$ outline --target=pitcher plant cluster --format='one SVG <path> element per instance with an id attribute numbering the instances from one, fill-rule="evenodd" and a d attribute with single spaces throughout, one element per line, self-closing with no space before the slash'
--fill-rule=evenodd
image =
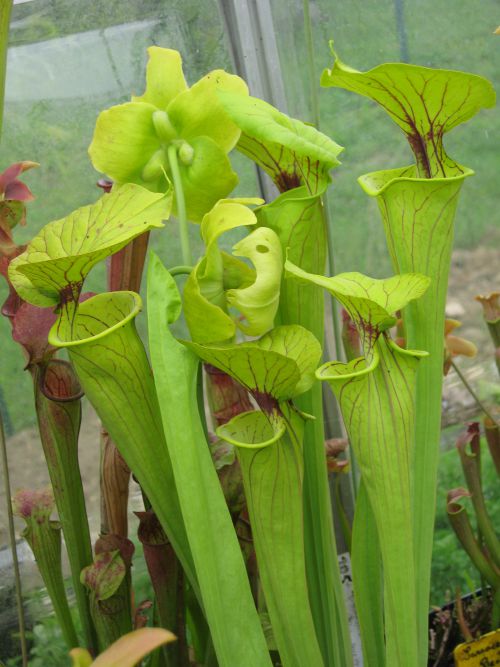
<path id="1" fill-rule="evenodd" d="M 48 590 L 75 665 L 121 665 L 112 652 L 136 661 L 155 648 L 150 664 L 173 666 L 199 664 L 226 667 L 348 667 L 354 663 L 333 530 L 323 418 L 323 383 L 329 384 L 328 402 L 337 401 L 360 476 L 350 545 L 356 606 L 366 667 L 424 667 L 427 663 L 427 628 L 444 354 L 444 310 L 456 207 L 462 184 L 473 172 L 445 153 L 443 135 L 495 102 L 492 85 L 479 75 L 390 63 L 362 73 L 344 64 L 331 47 L 335 63 L 322 74 L 321 86 L 347 89 L 376 101 L 402 130 L 414 154 L 413 164 L 362 175 L 358 183 L 378 203 L 395 275 L 379 280 L 352 271 L 325 278 L 328 231 L 323 201 L 342 148 L 327 135 L 251 96 L 243 79 L 216 69 L 188 87 L 178 51 L 151 46 L 144 94 L 100 113 L 89 152 L 94 167 L 114 183 L 97 201 L 45 226 L 26 247 L 14 244 L 12 229 L 25 221 L 25 202 L 33 196 L 17 177 L 34 163 L 18 163 L 0 175 L 0 266 L 11 291 L 2 313 L 11 319 L 13 337 L 24 347 L 33 382 L 41 437 L 53 491 L 21 492 L 14 501 Z M 83 393 L 103 422 L 101 449 L 102 533 L 92 551 L 77 451 Z M 147 618 L 133 597 L 130 571 L 133 548 L 128 531 L 126 507 L 131 472 L 145 499 L 138 532 L 154 590 L 153 624 L 174 633 L 139 636 Z M 156 255 L 149 252 L 146 281 L 147 342 L 138 335 L 135 322 L 143 307 L 139 290 L 150 232 L 161 235 L 164 225 L 177 225 L 183 254 L 178 266 L 166 268 Z M 227 155 L 235 148 L 267 173 L 280 193 L 273 201 L 228 197 L 239 180 Z M 341 306 L 349 329 L 344 359 L 325 360 L 325 291 Z M 61 569 L 61 532 L 67 548 L 81 630 L 78 636 L 69 612 Z M 108 258 L 108 292 L 84 294 L 85 279 L 95 265 Z M 194 262 L 189 243 L 188 225 L 198 224 L 205 254 Z M 230 230 L 239 230 L 241 238 L 228 253 L 221 242 Z M 498 537 L 489 566 L 498 585 Z M 176 338 L 178 318 L 185 322 L 186 339 Z M 49 519 L 55 501 L 60 521 Z"/>

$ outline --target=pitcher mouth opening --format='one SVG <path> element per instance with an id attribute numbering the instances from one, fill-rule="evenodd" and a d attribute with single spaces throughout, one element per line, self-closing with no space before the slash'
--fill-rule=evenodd
<path id="1" fill-rule="evenodd" d="M 57 347 L 71 347 L 97 340 L 126 325 L 129 321 L 133 320 L 142 309 L 142 300 L 139 294 L 131 291 L 116 291 L 97 295 L 80 303 L 73 326 L 60 317 L 50 330 L 48 337 L 49 343 Z"/>
<path id="2" fill-rule="evenodd" d="M 445 177 L 426 178 L 417 175 L 417 170 L 415 165 L 392 169 L 375 171 L 364 174 L 358 177 L 357 181 L 365 192 L 370 196 L 379 196 L 395 182 L 400 182 L 405 181 L 409 182 L 428 183 L 429 187 L 438 184 L 447 184 L 456 183 L 476 173 L 471 169 L 462 165 L 459 165 L 463 172 Z"/>

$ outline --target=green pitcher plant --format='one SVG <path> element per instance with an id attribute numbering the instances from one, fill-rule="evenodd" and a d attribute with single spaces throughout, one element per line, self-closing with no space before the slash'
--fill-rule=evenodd
<path id="1" fill-rule="evenodd" d="M 302 493 L 303 473 L 303 435 L 304 423 L 308 416 L 301 413 L 291 404 L 291 399 L 308 389 L 314 380 L 314 372 L 321 355 L 321 347 L 312 334 L 299 325 L 276 327 L 257 341 L 219 346 L 187 342 L 187 346 L 205 361 L 229 374 L 248 390 L 261 409 L 240 414 L 216 430 L 217 434 L 235 447 L 241 467 L 262 585 L 275 639 L 283 664 L 298 667 L 302 665 L 320 666 L 324 664 L 316 637 L 308 595 L 304 548 Z"/>
<path id="2" fill-rule="evenodd" d="M 52 495 L 24 492 L 16 500 L 17 511 L 27 522 L 26 536 L 34 549 L 75 666 L 134 664 L 155 648 L 178 637 L 168 649 L 154 651 L 149 664 L 156 667 L 186 667 L 194 662 L 207 667 L 353 667 L 353 657 L 333 526 L 323 411 L 323 382 L 327 382 L 336 398 L 359 467 L 360 479 L 350 543 L 355 601 L 366 667 L 422 667 L 426 664 L 430 566 L 435 504 L 445 326 L 444 311 L 455 214 L 462 183 L 472 172 L 444 152 L 443 135 L 495 101 L 491 85 L 479 75 L 390 63 L 363 73 L 350 68 L 337 58 L 320 83 L 359 93 L 379 103 L 404 132 L 415 157 L 414 165 L 361 175 L 360 185 L 379 205 L 395 276 L 379 281 L 354 272 L 324 278 L 329 246 L 324 201 L 342 147 L 326 135 L 251 95 L 242 78 L 217 69 L 188 86 L 177 50 L 150 47 L 145 92 L 100 113 L 88 153 L 95 168 L 113 181 L 97 201 L 45 226 L 26 247 L 14 244 L 11 229 L 23 221 L 30 192 L 16 177 L 36 164 L 22 161 L 0 174 L 0 273 L 8 280 L 9 296 L 1 311 L 11 320 L 13 337 L 23 346 L 34 380 L 37 416 L 61 524 L 50 521 Z M 142 492 L 139 534 L 153 587 L 153 627 L 132 632 L 135 618 L 130 544 L 123 529 L 103 530 L 92 555 L 77 449 L 83 392 L 93 406 L 127 467 L 118 514 L 125 520 L 129 469 Z M 154 253 L 149 253 L 146 284 L 147 344 L 135 326 L 144 304 L 138 290 L 150 234 L 159 234 L 173 214 L 179 223 L 182 263 L 168 269 Z M 228 154 L 235 148 L 270 176 L 279 193 L 273 201 L 230 195 L 238 181 Z M 347 361 L 322 359 L 325 338 L 324 289 L 343 306 Z M 80 639 L 71 620 L 61 569 L 61 525 L 65 536 L 82 629 Z M 466 519 L 459 496 L 449 498 L 450 519 L 482 566 L 486 561 Z M 489 527 L 481 494 L 473 500 L 487 549 L 496 553 L 487 579 L 498 589 L 498 538 Z M 113 256 L 107 293 L 83 294 L 86 277 L 96 264 Z M 478 460 L 464 448 L 461 453 L 469 488 L 480 487 Z M 204 249 L 201 258 L 191 258 L 188 222 L 197 223 Z M 121 490 L 110 474 L 105 501 L 112 504 Z M 498 429 L 490 428 L 487 441 L 498 464 Z M 240 239 L 227 251 L 225 241 L 234 234 Z"/>
<path id="3" fill-rule="evenodd" d="M 443 143 L 444 135 L 458 125 L 470 119 L 482 108 L 492 107 L 495 103 L 495 94 L 490 82 L 480 76 L 456 71 L 434 69 L 399 63 L 381 65 L 366 72 L 360 72 L 344 64 L 334 51 L 332 42 L 332 50 L 335 60 L 332 68 L 323 72 L 320 85 L 338 87 L 357 93 L 377 102 L 404 132 L 415 158 L 414 165 L 362 175 L 358 180 L 367 194 L 376 198 L 383 222 L 390 256 L 396 273 L 420 272 L 432 278 L 431 286 L 423 298 L 408 305 L 403 314 L 407 346 L 429 351 L 429 358 L 423 361 L 417 378 L 416 415 L 415 477 L 413 491 L 415 510 L 415 556 L 419 612 L 421 661 L 425 663 L 427 652 L 427 612 L 429 604 L 430 568 L 436 500 L 436 488 L 441 419 L 441 390 L 442 384 L 444 313 L 453 238 L 453 224 L 462 182 L 474 172 L 457 162 L 446 153 Z"/>
<path id="4" fill-rule="evenodd" d="M 13 507 L 15 514 L 25 521 L 26 526 L 22 534 L 31 548 L 50 599 L 65 642 L 69 649 L 78 645 L 78 639 L 72 618 L 65 590 L 62 568 L 61 541 L 61 526 L 59 522 L 51 520 L 51 515 L 54 509 L 54 498 L 51 489 L 32 491 L 24 489 L 18 491 L 13 499 Z"/>
<path id="5" fill-rule="evenodd" d="M 259 225 L 273 230 L 280 239 L 283 253 L 305 270 L 316 273 L 324 272 L 327 256 L 327 231 L 322 199 L 331 181 L 329 172 L 340 164 L 338 157 L 343 148 L 313 127 L 288 116 L 262 100 L 226 91 L 219 91 L 218 96 L 226 111 L 242 132 L 236 148 L 252 160 L 270 176 L 280 193 L 277 198 L 256 210 Z M 349 666 L 352 661 L 346 613 L 343 602 L 335 541 L 332 530 L 332 517 L 327 477 L 324 464 L 324 437 L 321 387 L 317 382 L 296 400 L 301 410 L 316 417 L 305 424 L 304 501 L 306 544 L 306 561 L 310 595 L 317 634 L 325 661 Z M 324 306 L 322 292 L 313 285 L 296 283 L 282 279 L 277 324 L 297 324 L 309 329 L 321 343 L 324 336 Z M 340 636 L 341 642 L 333 640 Z"/>
<path id="6" fill-rule="evenodd" d="M 412 300 L 420 298 L 428 288 L 430 279 L 420 274 L 405 274 L 384 280 L 375 280 L 358 273 L 346 273 L 330 278 L 309 274 L 287 261 L 284 268 L 292 279 L 307 280 L 326 289 L 340 301 L 356 325 L 361 341 L 363 355 L 347 363 L 338 361 L 328 362 L 319 368 L 316 375 L 320 380 L 327 381 L 337 398 L 362 476 L 369 516 L 359 518 L 367 524 L 371 514 L 374 519 L 382 561 L 386 656 L 383 663 L 389 667 L 418 665 L 416 588 L 413 537 L 414 512 L 411 495 L 413 480 L 412 469 L 415 411 L 415 384 L 418 362 L 427 352 L 399 348 L 391 339 L 388 330 L 397 322 L 393 314 L 402 309 Z M 355 595 L 362 597 L 375 582 L 358 578 L 354 570 Z M 367 620 L 372 624 L 372 610 L 360 603 L 358 609 L 361 630 Z M 374 638 L 364 633 L 364 646 L 368 664 L 375 664 L 370 657 L 375 648 L 370 642 Z M 352 547 L 354 556 L 359 547 L 364 548 L 365 536 L 356 529 Z M 384 633 L 379 632 L 377 642 L 383 641 Z M 356 508 L 356 514 L 365 509 L 363 504 Z"/>
<path id="7" fill-rule="evenodd" d="M 266 644 L 252 599 L 242 557 L 215 470 L 210 468 L 210 456 L 200 418 L 197 433 L 191 436 L 179 426 L 172 432 L 172 421 L 161 418 L 168 404 L 177 416 L 189 414 L 188 409 L 179 411 L 181 395 L 179 382 L 173 384 L 173 399 L 159 403 L 151 369 L 144 347 L 136 331 L 134 321 L 141 308 L 141 297 L 133 292 L 114 292 L 100 294 L 78 303 L 85 277 L 95 264 L 150 228 L 163 226 L 161 220 L 169 215 L 171 196 L 151 192 L 135 184 L 126 184 L 105 195 L 94 205 L 80 209 L 67 218 L 47 225 L 10 266 L 9 275 L 25 299 L 40 305 L 56 305 L 60 315 L 49 333 L 49 341 L 54 347 L 66 347 L 85 392 L 152 505 L 181 562 L 187 577 L 206 615 L 220 664 L 230 666 L 235 659 L 242 665 L 267 665 L 269 661 Z M 201 469 L 202 479 L 208 474 L 208 490 L 199 496 L 203 506 L 209 506 L 217 528 L 204 537 L 201 526 L 207 531 L 211 525 L 194 505 L 187 480 L 197 480 L 192 471 L 192 457 L 186 458 L 185 437 L 209 458 Z M 186 401 L 190 400 L 198 363 L 194 355 L 187 369 L 179 368 L 186 385 Z M 227 535 L 219 545 L 221 553 L 209 560 L 207 548 L 212 534 Z M 228 579 L 211 569 L 226 567 L 232 558 L 234 578 Z M 99 621 L 101 650 L 117 637 L 104 633 Z M 237 603 L 241 608 L 246 598 L 246 612 L 235 622 L 232 611 Z M 253 644 L 242 646 L 240 639 L 243 632 Z M 227 592 L 219 597 L 221 581 L 226 581 Z M 193 418 L 187 422 L 195 429 L 195 416 L 191 405 Z M 156 349 L 152 338 L 151 349 L 156 361 Z M 185 457 L 178 463 L 179 446 Z M 173 373 L 174 363 L 169 359 L 169 373 Z M 165 392 L 158 378 L 158 393 Z M 180 487 L 174 477 L 185 480 Z M 175 301 L 169 308 L 175 311 L 178 305 Z M 151 302 L 150 315 L 157 312 Z M 212 495 L 208 505 L 206 492 Z M 198 411 L 198 403 L 195 399 L 194 410 Z M 150 331 L 161 331 L 151 325 Z M 100 619 L 94 612 L 94 623 Z"/>

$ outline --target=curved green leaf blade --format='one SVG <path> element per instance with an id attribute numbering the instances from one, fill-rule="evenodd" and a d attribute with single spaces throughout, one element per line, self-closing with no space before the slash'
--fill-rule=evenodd
<path id="1" fill-rule="evenodd" d="M 56 306 L 65 301 L 77 301 L 85 278 L 96 263 L 119 250 L 135 237 L 155 227 L 163 227 L 162 220 L 168 217 L 170 210 L 171 196 L 153 193 L 137 185 L 129 184 L 102 196 L 95 204 L 78 209 L 65 218 L 49 223 L 32 240 L 25 251 L 11 262 L 9 268 L 9 277 L 17 292 L 25 301 L 40 306 Z"/>
<path id="2" fill-rule="evenodd" d="M 264 636 L 253 601 L 241 553 L 218 478 L 211 459 L 198 409 L 196 390 L 198 363 L 197 357 L 174 338 L 167 325 L 173 321 L 171 303 L 179 300 L 174 280 L 155 255 L 151 255 L 148 273 L 148 308 L 150 347 L 155 376 L 156 389 L 161 407 L 163 422 L 186 528 L 201 592 L 201 598 L 211 632 L 220 667 L 267 667 L 271 665 Z"/>
<path id="3" fill-rule="evenodd" d="M 281 192 L 305 184 L 311 193 L 316 193 L 323 182 L 328 180 L 328 171 L 340 164 L 337 158 L 343 148 L 313 127 L 280 112 L 270 104 L 257 98 L 222 91 L 218 93 L 223 107 L 242 131 L 242 135 L 238 143 L 238 149 L 258 164 L 273 180 Z"/>
<path id="4" fill-rule="evenodd" d="M 365 72 L 360 72 L 344 64 L 333 49 L 333 42 L 332 49 L 335 60 L 332 68 L 324 70 L 320 84 L 325 87 L 334 86 L 355 92 L 376 101 L 405 133 L 416 158 L 419 175 L 427 178 L 452 176 L 463 173 L 462 167 L 446 155 L 442 142 L 443 135 L 461 123 L 470 119 L 482 108 L 494 107 L 495 101 L 495 92 L 490 82 L 481 76 L 457 71 L 435 69 L 400 63 L 383 64 Z"/>
<path id="5" fill-rule="evenodd" d="M 313 374 L 321 355 L 321 347 L 312 334 L 298 324 L 276 328 L 256 341 L 238 344 L 217 345 L 204 345 L 187 341 L 183 343 L 205 361 L 222 370 L 235 379 L 255 396 L 265 396 L 277 401 L 287 400 L 307 390 L 314 380 Z"/>

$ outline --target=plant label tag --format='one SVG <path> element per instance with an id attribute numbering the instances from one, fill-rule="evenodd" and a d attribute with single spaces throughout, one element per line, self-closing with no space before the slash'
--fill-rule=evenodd
<path id="1" fill-rule="evenodd" d="M 500 666 L 500 629 L 482 636 L 476 640 L 458 645 L 454 651 L 455 667 L 491 667 Z"/>
<path id="2" fill-rule="evenodd" d="M 363 667 L 363 659 L 359 625 L 355 607 L 350 556 L 348 551 L 339 555 L 338 558 L 340 573 L 347 613 L 351 639 L 351 644 L 353 659 L 353 667 Z"/>

